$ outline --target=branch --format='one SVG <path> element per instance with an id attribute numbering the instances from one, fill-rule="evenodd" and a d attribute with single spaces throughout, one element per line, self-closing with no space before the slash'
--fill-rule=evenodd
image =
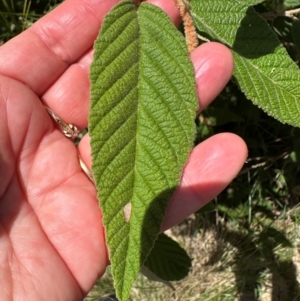
<path id="1" fill-rule="evenodd" d="M 266 20 L 272 21 L 278 17 L 282 16 L 283 17 L 288 17 L 295 20 L 296 20 L 300 19 L 294 15 L 296 15 L 300 13 L 300 8 L 296 8 L 296 9 L 289 10 L 281 12 L 272 12 L 272 11 L 261 13 L 259 14 Z"/>

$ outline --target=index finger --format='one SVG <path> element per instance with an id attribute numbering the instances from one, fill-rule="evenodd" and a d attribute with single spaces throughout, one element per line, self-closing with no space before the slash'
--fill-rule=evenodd
<path id="1" fill-rule="evenodd" d="M 42 18 L 26 31 L 0 47 L 0 74 L 4 75 L 22 82 L 31 88 L 36 94 L 40 95 L 67 69 L 69 65 L 78 60 L 86 51 L 92 47 L 93 43 L 96 38 L 104 16 L 118 0 L 67 0 L 51 12 Z"/>
<path id="2" fill-rule="evenodd" d="M 63 73 L 71 64 L 75 62 L 87 52 L 92 46 L 97 36 L 104 17 L 108 12 L 119 0 L 67 0 L 51 12 L 42 18 L 27 30 L 5 44 L 0 49 L 0 74 L 18 80 L 28 86 L 38 95 L 42 95 Z M 169 15 L 177 25 L 179 20 L 179 15 L 173 0 L 150 0 L 153 4 L 160 5 Z"/>

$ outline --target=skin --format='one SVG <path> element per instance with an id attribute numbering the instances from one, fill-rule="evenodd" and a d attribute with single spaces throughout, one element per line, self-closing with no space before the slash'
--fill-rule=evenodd
<path id="1" fill-rule="evenodd" d="M 72 142 L 63 135 L 42 106 L 47 106 L 68 123 L 74 124 L 80 129 L 86 127 L 89 107 L 89 83 L 88 78 L 89 66 L 92 60 L 92 46 L 100 28 L 103 17 L 118 0 L 68 0 L 36 23 L 28 30 L 1 46 L 0 51 L 0 244 L 0 277 L 1 289 L 0 300 L 63 300 L 82 300 L 92 287 L 97 279 L 102 276 L 108 263 L 104 232 L 101 221 L 101 212 L 98 205 L 95 188 L 82 171 L 78 162 L 77 151 Z M 181 184 L 169 204 L 162 230 L 169 228 L 188 216 L 215 197 L 230 183 L 240 170 L 247 156 L 247 149 L 242 139 L 232 134 L 224 133 L 215 136 L 198 145 L 192 152 L 183 173 Z M 233 68 L 233 59 L 229 50 L 218 43 L 206 43 L 191 53 L 191 59 L 194 65 L 200 108 L 205 108 L 218 94 L 230 78 Z M 176 25 L 181 21 L 173 0 L 149 1 L 165 10 Z M 91 165 L 89 137 L 85 136 L 77 149 L 87 166 Z"/>

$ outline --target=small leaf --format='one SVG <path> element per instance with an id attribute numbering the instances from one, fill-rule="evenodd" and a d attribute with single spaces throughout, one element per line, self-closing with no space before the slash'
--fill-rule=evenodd
<path id="1" fill-rule="evenodd" d="M 161 279 L 168 281 L 177 281 L 182 279 L 187 276 L 190 270 L 191 266 L 191 259 L 183 248 L 181 248 L 179 244 L 166 235 L 164 234 L 160 234 L 157 239 L 154 246 L 145 262 L 145 266 L 149 268 L 153 273 Z"/>
<path id="2" fill-rule="evenodd" d="M 147 267 L 144 264 L 141 269 L 141 274 L 142 274 L 150 280 L 153 281 L 162 283 L 169 287 L 173 290 L 175 290 L 175 289 L 169 281 L 164 280 L 160 278 L 155 274 Z"/>
<path id="3" fill-rule="evenodd" d="M 131 286 L 153 246 L 159 232 L 167 204 L 179 183 L 183 166 L 186 162 L 195 136 L 195 112 L 197 108 L 197 98 L 193 67 L 189 59 L 185 41 L 166 14 L 154 5 L 143 3 L 137 8 L 133 1 L 125 0 L 116 5 L 106 17 L 95 45 L 94 60 L 91 67 L 91 106 L 89 120 L 93 163 L 92 168 L 102 211 L 116 291 L 119 299 L 124 300 L 129 296 Z"/>
<path id="4" fill-rule="evenodd" d="M 192 14 L 197 28 L 209 35 L 211 39 L 220 41 L 231 48 L 235 59 L 235 67 L 234 76 L 245 95 L 270 115 L 284 123 L 288 123 L 296 126 L 300 126 L 300 72 L 298 66 L 292 61 L 274 33 L 263 19 L 257 14 L 253 8 L 248 6 L 262 1 L 247 1 L 218 0 L 206 1 L 192 0 L 191 3 Z"/>
<path id="5" fill-rule="evenodd" d="M 300 6 L 300 0 L 285 0 L 284 2 L 284 6 L 287 8 L 292 8 L 298 6 Z"/>

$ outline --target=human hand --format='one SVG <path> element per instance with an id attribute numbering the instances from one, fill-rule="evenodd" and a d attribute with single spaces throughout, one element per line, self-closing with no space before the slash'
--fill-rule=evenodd
<path id="1" fill-rule="evenodd" d="M 55 125 L 43 106 L 47 106 L 65 121 L 81 129 L 86 127 L 89 107 L 89 66 L 92 60 L 92 47 L 104 16 L 118 0 L 103 1 L 89 0 L 67 0 L 25 32 L 0 47 L 0 171 L 2 178 L 0 185 L 0 279 L 2 288 L 0 300 L 14 300 L 26 298 L 30 300 L 82 300 L 92 287 L 97 278 L 103 274 L 108 263 L 104 234 L 95 188 L 80 168 L 76 149 L 72 141 L 67 139 Z M 181 184 L 169 205 L 163 227 L 165 229 L 179 222 L 212 199 L 231 182 L 242 166 L 247 154 L 245 143 L 238 136 L 224 133 L 213 137 L 195 147 L 184 170 Z M 231 53 L 222 45 L 208 42 L 197 49 L 190 55 L 195 67 L 200 108 L 205 108 L 223 88 L 231 76 L 233 65 Z M 172 0 L 149 1 L 164 8 L 175 23 L 179 22 L 178 11 Z M 86 134 L 80 143 L 78 149 L 81 157 L 87 166 L 91 165 L 89 138 Z"/>

